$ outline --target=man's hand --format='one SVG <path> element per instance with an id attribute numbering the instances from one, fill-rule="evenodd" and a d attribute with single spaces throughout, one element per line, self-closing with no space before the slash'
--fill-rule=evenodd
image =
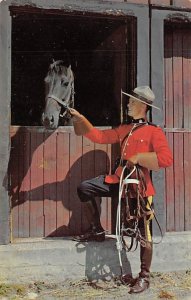
<path id="1" fill-rule="evenodd" d="M 147 152 L 143 153 L 137 153 L 137 154 L 130 157 L 127 162 L 128 163 L 135 164 L 133 165 L 139 164 L 141 166 L 150 170 L 156 171 L 159 170 L 158 160 L 157 155 L 155 152 Z"/>
<path id="2" fill-rule="evenodd" d="M 137 155 L 134 155 L 129 158 L 128 159 L 126 163 L 126 167 L 130 170 L 134 168 L 133 167 L 137 164 Z"/>
<path id="3" fill-rule="evenodd" d="M 69 111 L 72 116 L 74 122 L 77 121 L 75 122 L 81 121 L 81 120 L 83 117 L 78 111 L 72 108 L 70 108 Z"/>
<path id="4" fill-rule="evenodd" d="M 75 130 L 76 135 L 79 135 L 78 136 L 87 134 L 92 128 L 93 130 L 93 125 L 81 114 L 76 110 L 72 108 L 70 108 L 70 113 L 72 116 L 73 123 L 74 127 L 74 132 Z"/>
<path id="5" fill-rule="evenodd" d="M 138 155 L 136 154 L 134 155 L 129 158 L 128 157 L 127 163 L 131 164 L 129 165 L 134 165 L 138 164 Z"/>

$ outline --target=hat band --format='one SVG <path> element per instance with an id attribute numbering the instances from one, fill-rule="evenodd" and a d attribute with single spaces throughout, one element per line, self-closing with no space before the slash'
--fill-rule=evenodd
<path id="1" fill-rule="evenodd" d="M 145 98 L 139 95 L 132 91 L 132 96 L 133 96 L 149 104 L 153 104 L 153 101 Z"/>

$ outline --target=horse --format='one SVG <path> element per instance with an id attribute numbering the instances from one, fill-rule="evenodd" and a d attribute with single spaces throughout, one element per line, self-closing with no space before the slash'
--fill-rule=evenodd
<path id="1" fill-rule="evenodd" d="M 44 80 L 45 84 L 45 106 L 44 110 L 42 114 L 42 122 L 46 129 L 56 129 L 60 125 L 71 125 L 71 115 L 68 108 L 74 108 L 74 77 L 73 72 L 70 65 L 65 64 L 63 60 L 57 60 L 50 64 L 48 72 Z"/>

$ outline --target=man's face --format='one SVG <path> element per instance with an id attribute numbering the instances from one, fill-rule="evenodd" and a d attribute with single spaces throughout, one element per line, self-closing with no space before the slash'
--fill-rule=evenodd
<path id="1" fill-rule="evenodd" d="M 133 118 L 136 119 L 140 118 L 144 118 L 146 114 L 147 105 L 139 101 L 134 99 L 135 98 L 130 97 L 129 102 L 127 106 L 128 106 L 128 115 Z"/>

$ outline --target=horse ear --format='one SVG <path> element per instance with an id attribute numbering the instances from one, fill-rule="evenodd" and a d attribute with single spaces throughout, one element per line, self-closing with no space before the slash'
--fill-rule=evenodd
<path id="1" fill-rule="evenodd" d="M 71 73 L 71 63 L 67 68 L 67 75 L 70 75 Z"/>

